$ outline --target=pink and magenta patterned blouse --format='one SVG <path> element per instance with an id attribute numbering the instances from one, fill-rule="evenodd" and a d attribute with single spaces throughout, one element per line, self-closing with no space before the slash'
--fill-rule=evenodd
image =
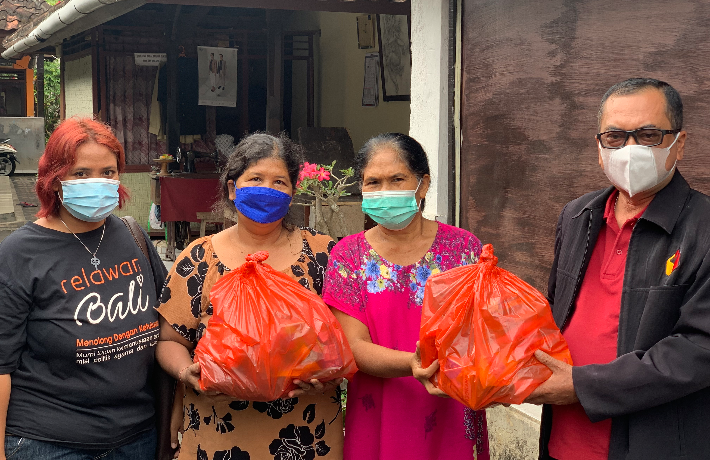
<path id="1" fill-rule="evenodd" d="M 485 411 L 472 411 L 455 400 L 431 396 L 414 377 L 380 378 L 358 372 L 348 387 L 344 459 L 416 460 L 489 458 Z M 424 286 L 429 276 L 462 265 L 476 263 L 481 251 L 481 242 L 472 234 L 462 229 L 439 223 L 437 234 L 430 249 L 418 263 L 406 266 L 393 264 L 378 255 L 366 240 L 364 232 L 344 238 L 333 248 L 326 273 L 322 299 L 329 305 L 360 321 L 368 327 L 373 343 L 395 350 L 414 352 L 419 333 Z"/>

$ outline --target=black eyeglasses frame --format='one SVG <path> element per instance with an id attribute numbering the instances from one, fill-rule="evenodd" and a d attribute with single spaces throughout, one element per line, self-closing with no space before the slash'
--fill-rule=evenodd
<path id="1" fill-rule="evenodd" d="M 654 128 L 638 128 L 635 130 L 628 131 L 622 130 L 611 130 L 599 133 L 595 136 L 603 148 L 612 149 L 620 149 L 625 147 L 630 137 L 634 138 L 636 144 L 651 147 L 662 144 L 666 135 L 679 133 L 682 129 L 681 128 L 669 130 Z M 660 131 L 662 134 L 661 141 L 655 144 L 650 145 L 642 144 L 639 141 L 637 136 L 639 132 L 645 130 L 653 130 Z M 604 145 L 601 136 L 608 133 L 625 133 L 626 137 L 622 145 L 618 147 L 612 147 Z"/>

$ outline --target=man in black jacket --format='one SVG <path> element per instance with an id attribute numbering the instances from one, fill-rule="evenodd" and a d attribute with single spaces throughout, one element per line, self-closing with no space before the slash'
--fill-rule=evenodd
<path id="1" fill-rule="evenodd" d="M 565 205 L 558 222 L 548 297 L 556 321 L 569 344 L 575 366 L 569 366 L 539 351 L 535 355 L 554 372 L 551 378 L 536 389 L 526 402 L 544 405 L 539 458 L 565 460 L 710 459 L 710 198 L 690 188 L 675 166 L 683 157 L 687 134 L 682 129 L 682 103 L 679 94 L 667 83 L 651 79 L 630 79 L 613 86 L 603 98 L 599 113 L 598 160 L 613 187 L 585 195 Z"/>

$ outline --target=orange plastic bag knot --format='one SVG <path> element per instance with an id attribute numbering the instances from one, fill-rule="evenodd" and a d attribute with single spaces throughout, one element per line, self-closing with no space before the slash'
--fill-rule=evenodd
<path id="1" fill-rule="evenodd" d="M 254 262 L 261 263 L 268 259 L 269 255 L 270 254 L 266 251 L 259 251 L 252 254 L 247 255 L 246 257 L 246 261 L 249 262 Z"/>
<path id="2" fill-rule="evenodd" d="M 268 259 L 269 255 L 268 251 L 260 251 L 255 253 L 247 255 L 245 259 L 247 261 L 233 272 L 236 276 L 247 276 L 253 273 L 258 265 L 262 265 L 264 261 Z"/>
<path id="3" fill-rule="evenodd" d="M 491 264 L 495 266 L 498 262 L 498 258 L 494 254 L 494 250 L 492 244 L 487 244 L 482 247 L 482 252 L 479 258 L 479 263 L 487 263 Z"/>

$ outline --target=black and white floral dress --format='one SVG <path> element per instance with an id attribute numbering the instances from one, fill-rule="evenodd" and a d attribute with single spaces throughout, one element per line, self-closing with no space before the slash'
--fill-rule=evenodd
<path id="1" fill-rule="evenodd" d="M 216 460 L 341 460 L 343 450 L 343 427 L 340 389 L 321 395 L 262 402 L 234 400 L 227 396 L 210 397 L 188 390 L 185 395 L 183 425 L 185 429 L 179 459 Z M 196 344 L 200 339 L 212 314 L 209 291 L 228 269 L 220 261 L 212 246 L 211 236 L 197 240 L 184 250 L 168 275 L 158 311 L 184 338 Z M 321 295 L 323 279 L 330 252 L 335 243 L 331 238 L 309 229 L 302 229 L 303 250 L 299 260 L 285 272 L 306 288 Z"/>

